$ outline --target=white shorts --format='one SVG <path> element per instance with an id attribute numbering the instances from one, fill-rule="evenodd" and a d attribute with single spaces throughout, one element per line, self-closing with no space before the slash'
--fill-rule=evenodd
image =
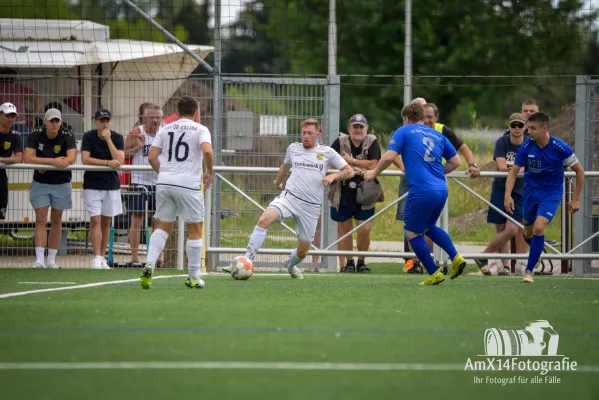
<path id="1" fill-rule="evenodd" d="M 320 215 L 320 205 L 317 205 L 305 202 L 295 197 L 288 192 L 284 191 L 270 203 L 268 207 L 271 207 L 277 210 L 282 219 L 292 218 L 295 222 L 296 235 L 300 240 L 311 243 L 313 242 Z"/>
<path id="2" fill-rule="evenodd" d="M 202 223 L 204 220 L 204 203 L 201 191 L 182 188 L 158 185 L 156 189 L 156 210 L 154 218 L 161 221 L 169 223 L 175 221 L 179 214 L 183 222 L 190 223 Z"/>
<path id="3" fill-rule="evenodd" d="M 83 196 L 85 205 L 90 217 L 98 216 L 99 215 L 109 217 L 113 217 L 122 213 L 122 203 L 120 190 L 106 190 L 84 189 L 83 192 Z"/>

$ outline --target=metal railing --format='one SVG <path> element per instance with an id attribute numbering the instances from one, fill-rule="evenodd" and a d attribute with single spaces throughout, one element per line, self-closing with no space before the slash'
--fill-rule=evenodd
<path id="1" fill-rule="evenodd" d="M 364 224 L 371 221 L 407 196 L 407 194 L 387 204 L 373 216 L 342 237 L 330 243 L 325 242 L 324 248 L 320 249 L 313 245 L 312 255 L 329 256 L 349 255 L 375 257 L 394 257 L 399 258 L 414 257 L 415 253 L 380 251 L 340 251 L 331 249 L 345 237 L 352 234 Z M 230 186 L 245 199 L 260 210 L 265 210 L 261 205 L 227 179 L 222 176 L 223 173 L 248 172 L 260 174 L 274 174 L 278 173 L 278 168 L 256 167 L 239 167 L 217 166 L 213 169 L 223 183 Z M 574 253 L 599 235 L 599 231 L 589 236 L 566 252 L 562 241 L 562 252 L 549 244 L 545 245 L 556 254 L 543 254 L 541 259 L 552 260 L 593 260 L 598 259 L 599 255 L 594 253 L 580 254 Z M 521 224 L 516 221 L 504 211 L 492 205 L 489 201 L 472 189 L 458 180 L 471 178 L 469 174 L 464 172 L 455 172 L 446 176 L 455 181 L 463 188 L 491 207 L 518 226 L 522 228 Z M 184 266 L 184 225 L 179 223 L 179 239 L 177 245 L 177 269 L 182 270 Z M 208 246 L 205 252 L 213 254 L 241 254 L 246 251 L 245 247 L 241 248 L 229 247 L 214 247 Z M 7 165 L 0 168 L 22 170 L 44 169 L 49 170 L 58 168 L 46 165 L 24 164 Z M 210 217 L 212 213 L 210 200 L 211 196 L 210 190 L 205 190 L 206 205 L 205 210 L 206 234 L 210 236 Z M 102 166 L 73 165 L 66 168 L 66 170 L 77 171 L 110 171 L 110 168 Z M 492 257 L 496 259 L 509 259 L 513 260 L 528 259 L 527 253 L 513 254 L 494 253 Z M 152 171 L 151 167 L 147 166 L 124 165 L 118 170 L 125 171 Z M 282 249 L 262 248 L 260 254 L 288 254 L 291 249 Z M 508 173 L 500 172 L 489 172 L 483 171 L 479 179 L 501 177 L 506 177 Z M 479 259 L 488 258 L 489 254 L 482 254 L 462 254 L 466 259 Z M 381 176 L 400 176 L 405 175 L 400 171 L 384 171 Z M 585 176 L 594 178 L 599 177 L 599 171 L 586 171 Z M 567 212 L 566 207 L 562 205 L 562 230 L 564 226 L 563 220 Z M 565 177 L 570 178 L 576 175 L 572 172 L 566 172 Z M 294 233 L 293 229 L 288 226 L 284 225 L 287 230 Z M 329 265 L 329 271 L 337 271 L 335 270 Z M 439 220 L 447 222 L 447 217 Z M 441 226 L 447 230 L 449 226 Z M 207 239 L 205 243 L 210 243 Z"/>

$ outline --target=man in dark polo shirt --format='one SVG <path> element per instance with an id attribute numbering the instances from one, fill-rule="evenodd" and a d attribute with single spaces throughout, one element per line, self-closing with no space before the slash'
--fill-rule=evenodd
<path id="1" fill-rule="evenodd" d="M 8 165 L 22 162 L 23 158 L 23 147 L 20 135 L 15 132 L 11 129 L 18 114 L 15 106 L 11 103 L 5 103 L 0 106 L 0 164 L 4 165 Z M 8 202 L 8 176 L 5 169 L 0 169 L 0 221 L 5 219 Z"/>
<path id="2" fill-rule="evenodd" d="M 105 257 L 110 234 L 111 221 L 113 217 L 122 213 L 122 208 L 119 177 L 116 171 L 124 161 L 124 137 L 110 128 L 112 121 L 111 111 L 104 109 L 100 109 L 95 112 L 94 121 L 96 129 L 85 132 L 82 139 L 81 154 L 83 164 L 110 167 L 113 171 L 85 171 L 83 182 L 83 195 L 85 204 L 91 220 L 91 231 L 90 235 L 94 254 L 94 258 L 91 265 L 91 269 L 110 269 Z"/>
<path id="3" fill-rule="evenodd" d="M 35 211 L 36 218 L 34 239 L 35 241 L 36 261 L 32 268 L 58 268 L 55 261 L 62 234 L 62 217 L 63 211 L 72 208 L 71 171 L 43 170 L 34 170 L 33 181 L 30 187 L 30 202 Z M 25 163 L 50 165 L 60 168 L 65 168 L 75 163 L 76 159 L 76 146 L 75 139 L 72 133 L 62 127 L 62 115 L 58 109 L 51 108 L 46 111 L 43 122 L 45 126 L 34 128 L 30 133 L 25 150 L 24 157 Z M 46 232 L 48 213 L 48 207 L 51 207 L 50 217 L 51 227 L 48 238 Z M 43 261 L 47 241 L 48 255 L 47 264 Z"/>

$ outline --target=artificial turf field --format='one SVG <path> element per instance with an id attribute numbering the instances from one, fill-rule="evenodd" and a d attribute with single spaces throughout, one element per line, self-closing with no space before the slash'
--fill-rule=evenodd
<path id="1" fill-rule="evenodd" d="M 497 277 L 463 276 L 435 287 L 419 287 L 422 276 L 406 275 L 371 264 L 373 274 L 306 274 L 304 280 L 293 280 L 286 274 L 256 274 L 249 281 L 239 282 L 224 274 L 206 276 L 207 286 L 201 290 L 184 288 L 180 271 L 159 271 L 151 290 L 143 291 L 138 285 L 139 270 L 0 270 L 0 393 L 4 399 L 173 399 L 193 396 L 202 399 L 503 399 L 599 399 L 599 280 L 538 277 L 533 285 L 522 284 L 521 277 Z M 520 327 L 528 320 L 548 320 L 559 335 L 559 353 L 578 363 L 578 372 L 549 372 L 547 376 L 560 378 L 560 383 L 529 383 L 541 373 L 510 371 L 464 371 L 467 360 L 484 360 L 483 334 L 487 328 Z M 130 279 L 135 281 L 7 297 L 3 294 Z M 489 379 L 515 377 L 528 383 L 489 383 Z M 22 282 L 61 282 L 65 284 L 39 284 Z M 475 377 L 482 378 L 483 383 L 474 383 Z"/>

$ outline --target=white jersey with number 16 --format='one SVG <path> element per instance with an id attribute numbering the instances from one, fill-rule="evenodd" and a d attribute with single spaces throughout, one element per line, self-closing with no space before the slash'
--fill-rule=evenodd
<path id="1" fill-rule="evenodd" d="M 197 190 L 201 189 L 201 171 L 203 160 L 203 154 L 201 148 L 202 143 L 211 143 L 210 131 L 204 126 L 189 119 L 181 119 L 161 127 L 151 146 L 162 149 L 159 159 L 160 163 L 160 169 L 158 174 L 157 185 L 179 187 Z"/>

